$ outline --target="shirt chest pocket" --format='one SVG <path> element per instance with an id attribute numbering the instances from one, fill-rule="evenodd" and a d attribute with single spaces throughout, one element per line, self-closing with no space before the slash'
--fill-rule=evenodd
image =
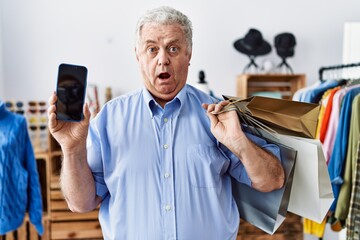
<path id="1" fill-rule="evenodd" d="M 226 171 L 230 163 L 230 162 L 219 150 L 216 145 L 194 144 L 187 147 L 187 169 L 190 179 L 192 186 L 198 188 L 218 188 L 221 184 L 221 178 L 222 174 Z"/>

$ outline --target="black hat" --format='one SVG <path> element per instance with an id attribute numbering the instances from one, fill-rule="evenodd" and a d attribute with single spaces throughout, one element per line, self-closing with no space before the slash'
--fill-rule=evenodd
<path id="1" fill-rule="evenodd" d="M 277 54 L 281 57 L 290 57 L 294 55 L 294 49 L 296 44 L 296 40 L 294 35 L 290 33 L 281 33 L 276 36 L 274 40 L 274 44 L 276 49 Z"/>
<path id="2" fill-rule="evenodd" d="M 256 29 L 250 29 L 243 39 L 238 39 L 238 40 L 234 42 L 234 45 L 235 49 L 242 53 L 249 55 L 255 56 L 268 54 L 271 50 L 271 47 L 269 43 L 263 39 L 261 32 Z"/>

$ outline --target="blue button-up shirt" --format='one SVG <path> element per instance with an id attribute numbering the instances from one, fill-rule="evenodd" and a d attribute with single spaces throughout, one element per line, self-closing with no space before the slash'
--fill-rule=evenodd
<path id="1" fill-rule="evenodd" d="M 153 240 L 172 239 L 192 240 L 197 239 L 217 240 L 236 239 L 239 223 L 239 213 L 231 192 L 231 175 L 241 182 L 251 185 L 250 180 L 240 160 L 218 142 L 210 131 L 210 122 L 201 103 L 212 103 L 214 99 L 187 84 L 173 100 L 161 108 L 154 100 L 147 90 L 143 89 L 125 96 L 119 97 L 107 103 L 91 123 L 87 143 L 89 165 L 92 170 L 96 184 L 96 193 L 104 199 L 101 204 L 99 217 L 105 239 Z M 267 143 L 262 139 L 250 136 L 253 141 L 279 156 L 279 149 L 275 146 Z"/>

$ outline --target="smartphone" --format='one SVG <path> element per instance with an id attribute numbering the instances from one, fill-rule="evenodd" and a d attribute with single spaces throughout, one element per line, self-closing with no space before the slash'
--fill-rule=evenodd
<path id="1" fill-rule="evenodd" d="M 59 65 L 56 92 L 57 95 L 56 110 L 57 119 L 64 121 L 81 121 L 83 118 L 83 107 L 85 99 L 85 95 L 87 82 L 87 68 L 84 66 L 82 66 L 63 63 Z"/>

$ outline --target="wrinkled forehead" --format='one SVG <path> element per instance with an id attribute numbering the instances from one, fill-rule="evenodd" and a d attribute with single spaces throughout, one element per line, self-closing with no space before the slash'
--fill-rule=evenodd
<path id="1" fill-rule="evenodd" d="M 186 42 L 185 34 L 181 25 L 177 24 L 166 24 L 150 23 L 146 23 L 148 24 L 144 24 L 140 31 L 140 41 L 143 42 L 151 41 L 155 42 L 162 41 L 171 42 L 175 41 L 180 42 Z"/>
<path id="2" fill-rule="evenodd" d="M 140 36 L 151 33 L 155 35 L 159 35 L 176 34 L 185 35 L 184 29 L 182 28 L 184 27 L 177 23 L 162 23 L 150 22 L 142 25 L 139 32 Z"/>

